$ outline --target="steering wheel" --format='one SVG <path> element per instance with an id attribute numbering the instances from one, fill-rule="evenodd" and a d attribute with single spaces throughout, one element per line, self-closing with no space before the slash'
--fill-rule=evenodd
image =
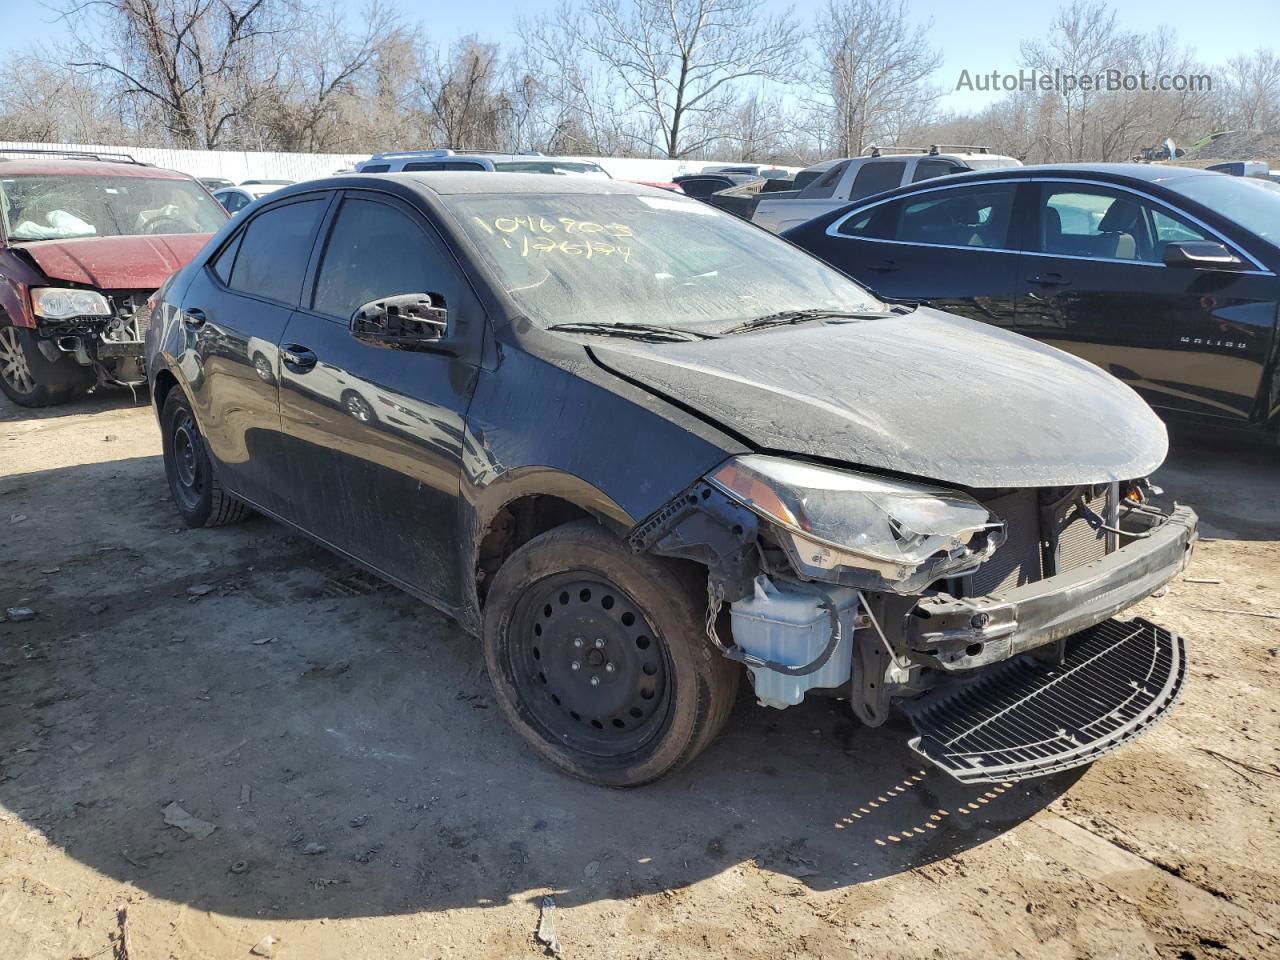
<path id="1" fill-rule="evenodd" d="M 147 234 L 184 233 L 190 232 L 189 226 L 177 217 L 163 216 L 148 221 L 143 232 Z"/>

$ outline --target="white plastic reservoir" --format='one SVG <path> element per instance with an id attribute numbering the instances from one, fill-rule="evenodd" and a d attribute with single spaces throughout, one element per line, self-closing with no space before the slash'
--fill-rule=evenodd
<path id="1" fill-rule="evenodd" d="M 746 652 L 763 659 L 791 666 L 802 666 L 815 660 L 827 646 L 831 636 L 830 616 L 823 605 L 824 593 L 835 601 L 841 626 L 841 640 L 829 660 L 821 669 L 805 676 L 791 676 L 765 668 L 748 667 L 756 694 L 761 704 L 781 709 L 801 702 L 807 690 L 814 687 L 833 688 L 849 682 L 851 675 L 853 633 L 858 603 L 857 590 L 825 584 L 820 588 L 806 584 L 785 582 L 777 585 L 764 575 L 756 577 L 753 595 L 730 604 L 734 641 Z"/>

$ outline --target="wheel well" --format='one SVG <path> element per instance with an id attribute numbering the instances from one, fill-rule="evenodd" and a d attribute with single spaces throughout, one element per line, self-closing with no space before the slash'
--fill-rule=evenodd
<path id="1" fill-rule="evenodd" d="M 152 397 L 157 413 L 163 410 L 163 405 L 168 394 L 177 384 L 176 377 L 167 370 L 161 370 L 154 378 L 152 382 Z"/>
<path id="2" fill-rule="evenodd" d="M 509 556 L 518 548 L 540 534 L 569 522 L 589 518 L 600 519 L 589 511 L 566 500 L 548 495 L 527 495 L 506 504 L 489 522 L 479 543 L 475 573 L 477 597 L 482 607 L 489 582 Z"/>

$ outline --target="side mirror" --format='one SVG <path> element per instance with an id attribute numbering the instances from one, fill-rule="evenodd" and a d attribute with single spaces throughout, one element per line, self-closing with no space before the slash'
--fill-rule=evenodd
<path id="1" fill-rule="evenodd" d="M 349 330 L 355 338 L 370 344 L 410 350 L 442 340 L 447 332 L 448 314 L 443 299 L 439 294 L 425 293 L 412 293 L 393 296 L 371 301 L 357 308 L 350 319 Z"/>
<path id="2" fill-rule="evenodd" d="M 1242 261 L 1237 257 L 1222 243 L 1208 241 L 1185 241 L 1165 244 L 1162 258 L 1165 265 L 1172 267 L 1185 267 L 1214 270 L 1234 270 L 1243 266 Z"/>

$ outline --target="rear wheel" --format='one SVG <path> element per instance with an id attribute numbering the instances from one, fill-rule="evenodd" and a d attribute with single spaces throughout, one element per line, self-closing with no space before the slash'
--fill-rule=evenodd
<path id="1" fill-rule="evenodd" d="M 486 661 L 500 707 L 511 723 L 542 756 L 577 777 L 596 784 L 619 787 L 640 785 L 660 778 L 698 755 L 722 728 L 734 700 L 741 671 L 709 645 L 704 628 L 705 593 L 694 578 L 658 558 L 635 554 L 594 522 L 566 524 L 537 537 L 513 553 L 494 578 L 485 606 L 484 641 Z"/>
<path id="2" fill-rule="evenodd" d="M 37 344 L 37 335 L 31 330 L 3 324 L 0 328 L 0 390 L 14 402 L 25 407 L 40 407 L 60 404 L 74 397 L 78 389 L 92 379 L 86 370 L 70 370 L 74 360 L 69 357 L 60 357 L 56 363 L 43 355 Z"/>
<path id="3" fill-rule="evenodd" d="M 163 455 L 167 479 L 175 503 L 185 523 L 191 527 L 211 527 L 237 522 L 248 516 L 251 508 L 226 492 L 214 474 L 204 441 L 187 400 L 181 389 L 174 387 L 165 398 L 161 418 Z"/>

